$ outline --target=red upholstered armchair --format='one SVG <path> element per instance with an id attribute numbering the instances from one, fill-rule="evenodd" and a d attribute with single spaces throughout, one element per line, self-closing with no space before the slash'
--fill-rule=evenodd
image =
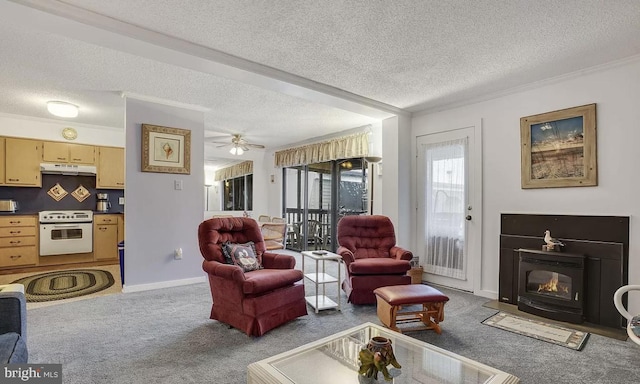
<path id="1" fill-rule="evenodd" d="M 372 304 L 377 302 L 373 290 L 379 287 L 410 284 L 412 278 L 405 273 L 411 268 L 410 261 L 413 256 L 411 252 L 395 245 L 396 241 L 393 224 L 387 216 L 371 215 L 369 216 L 345 216 L 339 221 L 337 231 L 337 238 L 339 245 L 337 253 L 341 255 L 346 266 L 346 277 L 342 284 L 342 288 L 346 293 L 350 302 L 354 304 Z"/>
<path id="2" fill-rule="evenodd" d="M 233 217 L 231 218 L 213 218 L 200 223 L 198 230 L 199 247 L 204 258 L 203 269 L 208 275 L 213 301 L 210 318 L 226 323 L 250 335 L 259 336 L 272 329 L 307 313 L 306 302 L 304 298 L 303 272 L 295 269 L 295 258 L 289 255 L 265 252 L 265 246 L 258 223 L 251 218 Z M 246 272 L 239 266 L 225 263 L 222 247 L 225 242 L 244 244 L 253 240 L 258 258 L 264 268 Z"/>

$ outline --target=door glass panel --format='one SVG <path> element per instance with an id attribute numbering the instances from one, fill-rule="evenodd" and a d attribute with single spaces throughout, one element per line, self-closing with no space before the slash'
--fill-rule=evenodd
<path id="1" fill-rule="evenodd" d="M 307 234 L 307 249 L 327 249 L 330 240 L 331 224 L 330 210 L 331 204 L 331 173 L 332 163 L 330 162 L 312 164 L 308 166 L 308 176 L 309 180 L 308 203 Z"/>
<path id="2" fill-rule="evenodd" d="M 339 179 L 339 193 L 338 212 L 339 218 L 349 215 L 358 215 L 367 213 L 367 207 L 366 172 L 366 167 L 362 159 L 350 159 L 338 161 Z"/>
<path id="3" fill-rule="evenodd" d="M 425 183 L 426 223 L 425 233 L 427 246 L 425 272 L 464 280 L 466 276 L 464 253 L 465 247 L 465 202 L 466 164 L 465 160 L 467 143 L 466 138 L 429 144 L 425 146 L 424 167 L 426 171 Z"/>
<path id="4" fill-rule="evenodd" d="M 284 180 L 284 196 L 285 216 L 287 223 L 287 248 L 298 251 L 304 250 L 304 243 L 302 223 L 303 223 L 304 213 L 303 195 L 305 182 L 305 166 L 285 168 L 283 172 Z"/>
<path id="5" fill-rule="evenodd" d="M 285 216 L 288 224 L 287 248 L 299 251 L 310 249 L 321 249 L 334 250 L 338 247 L 334 239 L 338 220 L 345 215 L 359 215 L 367 212 L 366 165 L 361 158 L 344 160 L 319 163 L 303 166 L 285 168 L 283 172 Z M 336 167 L 339 171 L 334 175 Z M 339 203 L 339 210 L 335 209 Z M 338 186 L 336 190 L 334 183 Z"/>

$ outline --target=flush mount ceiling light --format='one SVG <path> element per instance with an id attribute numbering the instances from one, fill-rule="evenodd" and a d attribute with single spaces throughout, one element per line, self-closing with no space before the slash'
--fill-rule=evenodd
<path id="1" fill-rule="evenodd" d="M 52 114 L 59 117 L 74 118 L 78 116 L 79 107 L 73 104 L 61 101 L 48 101 L 47 104 L 47 110 Z"/>
<path id="2" fill-rule="evenodd" d="M 230 153 L 233 155 L 241 155 L 245 152 L 244 151 L 240 146 L 236 144 L 235 146 L 230 149 Z"/>

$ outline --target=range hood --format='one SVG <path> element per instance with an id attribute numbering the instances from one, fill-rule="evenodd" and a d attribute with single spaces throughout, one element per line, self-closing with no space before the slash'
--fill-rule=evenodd
<path id="1" fill-rule="evenodd" d="M 91 175 L 95 176 L 97 172 L 96 166 L 84 165 L 62 164 L 42 163 L 40 166 L 42 174 L 49 174 L 72 175 Z"/>

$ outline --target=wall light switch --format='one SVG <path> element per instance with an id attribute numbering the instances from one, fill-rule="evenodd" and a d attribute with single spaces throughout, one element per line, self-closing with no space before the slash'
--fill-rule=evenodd
<path id="1" fill-rule="evenodd" d="M 177 190 L 182 190 L 183 188 L 183 184 L 182 180 L 174 180 L 174 189 Z"/>

